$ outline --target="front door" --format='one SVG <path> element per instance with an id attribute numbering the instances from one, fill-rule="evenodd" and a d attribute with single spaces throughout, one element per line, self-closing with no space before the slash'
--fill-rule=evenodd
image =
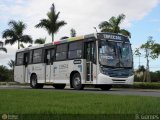
<path id="1" fill-rule="evenodd" d="M 93 82 L 94 76 L 96 75 L 93 75 L 97 73 L 95 73 L 96 71 L 96 64 L 95 66 L 96 62 L 96 49 L 95 42 L 93 41 L 89 41 L 91 42 L 86 42 L 85 44 L 85 48 L 86 62 L 86 81 L 89 82 Z"/>
<path id="2" fill-rule="evenodd" d="M 53 49 L 47 49 L 45 53 L 46 53 L 46 82 L 51 83 L 49 82 L 53 82 L 54 78 L 53 77 L 53 69 L 52 65 L 53 67 L 53 62 L 55 50 Z"/>

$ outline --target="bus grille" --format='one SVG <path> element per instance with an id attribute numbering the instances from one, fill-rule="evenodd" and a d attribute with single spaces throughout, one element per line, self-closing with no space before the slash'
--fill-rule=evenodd
<path id="1" fill-rule="evenodd" d="M 129 77 L 129 73 L 119 72 L 112 72 L 110 73 L 109 71 L 108 75 L 111 77 L 114 77 L 125 78 Z"/>

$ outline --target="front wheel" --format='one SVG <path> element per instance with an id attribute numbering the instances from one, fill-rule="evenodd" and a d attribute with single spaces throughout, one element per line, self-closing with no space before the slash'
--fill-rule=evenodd
<path id="1" fill-rule="evenodd" d="M 74 89 L 78 90 L 82 90 L 84 87 L 85 86 L 81 84 L 81 78 L 79 73 L 75 73 L 72 78 L 72 85 Z"/>
<path id="2" fill-rule="evenodd" d="M 101 90 L 106 90 L 107 91 L 111 89 L 112 87 L 112 85 L 102 85 L 100 86 Z"/>
<path id="3" fill-rule="evenodd" d="M 43 88 L 44 85 L 42 84 L 38 84 L 37 81 L 37 75 L 32 75 L 30 81 L 30 86 L 35 89 L 39 89 Z"/>

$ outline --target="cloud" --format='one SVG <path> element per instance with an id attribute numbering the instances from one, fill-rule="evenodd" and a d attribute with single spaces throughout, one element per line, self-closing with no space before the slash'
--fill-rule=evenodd
<path id="1" fill-rule="evenodd" d="M 47 32 L 43 29 L 38 29 L 34 27 L 39 21 L 40 19 L 45 18 L 46 18 L 46 14 L 49 10 L 51 6 L 52 3 L 55 3 L 57 13 L 59 10 L 60 12 L 60 20 L 65 20 L 67 23 L 67 25 L 61 28 L 58 33 L 55 34 L 55 38 L 56 40 L 62 37 L 63 36 L 70 36 L 70 29 L 72 28 L 76 29 L 78 35 L 87 34 L 95 32 L 95 28 L 94 30 L 93 27 L 98 27 L 99 23 L 103 21 L 107 20 L 112 16 L 116 16 L 122 13 L 126 14 L 126 18 L 122 26 L 123 28 L 127 28 L 132 27 L 132 22 L 135 21 L 143 19 L 143 17 L 147 15 L 151 10 L 159 4 L 159 0 L 151 0 L 148 2 L 145 0 L 93 0 L 43 0 L 10 0 L 4 0 L 0 1 L 0 20 L 3 20 L 0 30 L 1 33 L 3 30 L 8 28 L 7 23 L 11 19 L 24 21 L 27 25 L 27 30 L 26 28 L 25 34 L 29 34 L 30 35 L 35 39 L 40 37 L 45 38 L 43 37 L 47 37 L 47 42 L 51 42 L 51 36 L 49 36 Z M 18 49 L 16 48 L 7 47 L 8 49 L 8 53 L 6 54 L 14 54 L 13 52 L 9 52 L 14 50 L 12 49 Z M 1 60 L 6 59 L 1 57 Z"/>

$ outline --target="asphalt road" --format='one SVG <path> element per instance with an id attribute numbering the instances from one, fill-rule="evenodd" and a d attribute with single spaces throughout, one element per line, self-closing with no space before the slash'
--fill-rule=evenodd
<path id="1" fill-rule="evenodd" d="M 84 88 L 84 90 L 74 90 L 68 87 L 67 87 L 63 90 L 54 89 L 52 86 L 46 86 L 42 89 L 39 90 L 43 90 L 58 91 L 73 92 L 82 92 L 80 93 L 86 92 L 90 93 L 105 94 L 121 95 L 128 95 L 143 96 L 149 96 L 160 97 L 160 90 L 146 89 L 131 89 L 115 88 L 110 89 L 112 90 L 107 91 L 103 91 L 97 88 Z M 28 86 L 0 86 L 0 90 L 3 89 L 25 89 L 30 90 L 33 89 Z"/>

